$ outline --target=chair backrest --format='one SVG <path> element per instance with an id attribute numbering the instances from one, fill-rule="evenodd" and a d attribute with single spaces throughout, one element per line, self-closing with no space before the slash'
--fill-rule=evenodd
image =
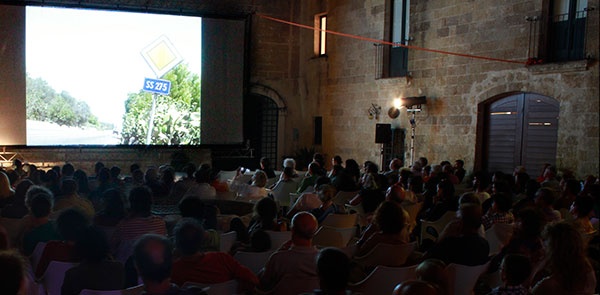
<path id="1" fill-rule="evenodd" d="M 358 214 L 355 213 L 351 214 L 331 214 L 327 215 L 321 224 L 323 226 L 327 226 L 337 228 L 348 228 L 353 227 L 356 225 L 357 221 L 357 215 Z"/>
<path id="2" fill-rule="evenodd" d="M 341 232 L 337 231 L 333 228 L 329 227 L 320 227 L 315 234 L 312 241 L 313 245 L 320 247 L 334 247 L 341 248 L 347 246 L 344 242 L 344 238 Z"/>
<path id="3" fill-rule="evenodd" d="M 232 232 L 225 233 L 221 233 L 220 236 L 219 251 L 222 252 L 226 252 L 226 253 L 230 251 L 235 242 L 237 237 L 237 233 L 234 231 L 230 231 Z"/>
<path id="4" fill-rule="evenodd" d="M 143 290 L 144 290 L 143 285 L 139 285 L 137 286 L 131 287 L 126 289 L 118 290 L 113 290 L 105 291 L 99 290 L 83 289 L 80 293 L 79 295 L 138 295 L 142 294 Z"/>
<path id="5" fill-rule="evenodd" d="M 281 206 L 289 207 L 293 203 L 290 203 L 290 196 L 289 198 L 290 193 L 295 193 L 297 189 L 298 185 L 298 184 L 292 181 L 288 182 L 281 182 L 277 184 L 277 185 L 272 191 L 274 198 L 279 204 Z"/>
<path id="6" fill-rule="evenodd" d="M 362 227 L 367 226 L 368 224 L 366 215 L 363 208 L 362 203 L 360 203 L 356 205 L 345 204 L 346 213 L 347 212 L 351 214 L 353 213 L 357 214 L 357 223 Z"/>
<path id="7" fill-rule="evenodd" d="M 288 276 L 284 276 L 277 284 L 273 289 L 272 294 L 277 295 L 295 295 L 313 291 L 314 289 L 318 289 L 320 286 L 318 277 L 302 277 Z"/>
<path id="8" fill-rule="evenodd" d="M 237 280 L 230 280 L 225 282 L 214 284 L 204 284 L 192 282 L 185 282 L 182 286 L 182 288 L 185 288 L 193 286 L 199 287 L 205 290 L 208 295 L 225 295 L 238 294 L 238 286 L 239 284 Z"/>
<path id="9" fill-rule="evenodd" d="M 416 279 L 416 272 L 415 272 L 417 265 L 405 267 L 398 267 L 378 266 L 363 280 L 355 284 L 350 284 L 350 289 L 354 292 L 365 294 L 392 294 L 394 287 L 398 284 L 408 280 Z"/>
<path id="10" fill-rule="evenodd" d="M 61 289 L 64 279 L 66 271 L 75 266 L 79 263 L 65 262 L 55 261 L 51 261 L 48 266 L 45 272 L 40 280 L 46 291 L 47 295 L 61 295 Z"/>
<path id="11" fill-rule="evenodd" d="M 273 251 L 261 252 L 248 252 L 240 251 L 235 253 L 233 257 L 235 259 L 241 264 L 249 268 L 253 273 L 258 274 L 262 269 L 265 265 L 271 255 L 272 255 Z"/>
<path id="12" fill-rule="evenodd" d="M 476 283 L 481 274 L 488 268 L 489 262 L 482 265 L 473 266 L 469 266 L 451 263 L 446 268 L 447 273 L 448 277 L 448 289 L 450 294 L 473 294 L 473 290 Z"/>
<path id="13" fill-rule="evenodd" d="M 271 249 L 269 250 L 277 250 L 281 245 L 290 240 L 291 240 L 291 231 L 284 231 L 280 232 L 274 231 L 266 231 L 269 236 L 270 236 L 271 242 Z"/>
<path id="14" fill-rule="evenodd" d="M 499 223 L 491 226 L 485 233 L 485 237 L 489 244 L 490 250 L 490 255 L 493 255 L 499 253 L 503 246 L 507 244 L 510 240 L 512 236 L 514 228 L 512 224 L 503 224 Z"/>
<path id="15" fill-rule="evenodd" d="M 368 253 L 363 256 L 354 258 L 354 261 L 365 268 L 380 266 L 399 267 L 404 265 L 408 257 L 413 253 L 417 246 L 417 242 L 412 242 L 412 243 L 396 245 L 382 243 L 378 244 Z"/>
<path id="16" fill-rule="evenodd" d="M 127 260 L 133 253 L 134 249 L 134 245 L 136 241 L 137 240 L 133 239 L 131 240 L 124 240 L 120 242 L 117 248 L 115 255 L 115 260 L 116 260 L 124 264 L 125 264 Z"/>
<path id="17" fill-rule="evenodd" d="M 219 200 L 235 200 L 236 196 L 236 193 L 231 191 L 217 191 L 216 194 L 216 199 Z"/>
<path id="18" fill-rule="evenodd" d="M 237 171 L 236 170 L 230 171 L 221 170 L 218 174 L 218 180 L 222 182 L 227 182 L 227 180 L 231 180 L 232 179 L 237 175 Z"/>
<path id="19" fill-rule="evenodd" d="M 335 196 L 332 201 L 339 206 L 342 207 L 350 200 L 356 196 L 359 192 L 360 191 L 339 191 Z"/>
<path id="20" fill-rule="evenodd" d="M 456 212 L 448 211 L 441 217 L 435 221 L 429 221 L 421 220 L 421 229 L 420 244 L 422 245 L 424 240 L 429 239 L 435 242 L 447 224 L 456 219 Z"/>
<path id="21" fill-rule="evenodd" d="M 46 245 L 46 242 L 38 242 L 32 253 L 29 258 L 30 258 L 31 265 L 33 270 L 37 269 L 37 266 L 40 260 Z"/>

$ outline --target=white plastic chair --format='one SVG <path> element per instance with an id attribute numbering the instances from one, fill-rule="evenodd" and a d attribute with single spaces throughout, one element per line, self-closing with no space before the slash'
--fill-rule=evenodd
<path id="1" fill-rule="evenodd" d="M 65 262 L 55 261 L 51 261 L 48 266 L 45 272 L 39 280 L 43 286 L 46 291 L 46 295 L 61 295 L 61 289 L 64 279 L 66 271 L 73 267 L 77 266 L 79 263 Z"/>
<path id="2" fill-rule="evenodd" d="M 423 205 L 423 202 L 413 203 L 415 204 L 405 205 L 401 206 L 406 210 L 409 215 L 409 219 L 408 221 L 410 228 L 409 230 L 412 230 L 416 225 L 417 215 L 421 209 Z"/>
<path id="3" fill-rule="evenodd" d="M 344 208 L 345 210 L 345 204 L 347 204 L 349 200 L 350 200 L 356 196 L 359 192 L 359 191 L 340 191 L 334 196 L 333 200 L 334 204 L 338 205 L 340 208 Z"/>
<path id="4" fill-rule="evenodd" d="M 46 242 L 38 242 L 31 255 L 30 256 L 31 265 L 33 270 L 37 269 L 37 266 L 40 260 L 46 245 Z"/>
<path id="5" fill-rule="evenodd" d="M 342 248 L 346 246 L 344 242 L 344 238 L 341 232 L 337 231 L 335 228 L 327 227 L 320 227 L 314 235 L 312 243 L 316 246 L 320 248 L 329 247 L 333 247 Z"/>
<path id="6" fill-rule="evenodd" d="M 271 240 L 271 249 L 269 250 L 275 250 L 279 249 L 280 246 L 291 239 L 291 231 L 284 231 L 280 232 L 274 231 L 265 231 L 269 236 Z"/>
<path id="7" fill-rule="evenodd" d="M 262 269 L 265 265 L 271 255 L 272 255 L 273 251 L 261 252 L 248 252 L 240 251 L 235 253 L 233 257 L 235 259 L 241 264 L 249 268 L 253 273 L 258 274 Z"/>
<path id="8" fill-rule="evenodd" d="M 446 271 L 448 276 L 448 289 L 450 294 L 474 294 L 473 290 L 478 279 L 486 270 L 488 268 L 489 262 L 482 265 L 473 266 L 469 266 L 451 263 L 446 267 Z"/>
<path id="9" fill-rule="evenodd" d="M 421 220 L 421 227 L 420 244 L 422 245 L 424 240 L 429 239 L 436 243 L 439 236 L 448 223 L 457 218 L 456 217 L 456 212 L 448 211 L 441 217 L 435 221 L 431 221 Z"/>
<path id="10" fill-rule="evenodd" d="M 351 214 L 331 214 L 327 215 L 321 224 L 322 226 L 326 226 L 336 228 L 347 228 L 354 227 L 357 223 L 357 215 L 358 214 L 355 213 Z"/>
<path id="11" fill-rule="evenodd" d="M 230 280 L 225 282 L 214 284 L 204 284 L 192 282 L 185 282 L 182 286 L 183 289 L 188 287 L 195 286 L 201 288 L 205 291 L 210 295 L 227 295 L 238 294 L 238 286 L 239 284 L 237 280 Z"/>
<path id="12" fill-rule="evenodd" d="M 229 180 L 233 179 L 237 174 L 237 170 L 230 171 L 220 170 L 218 174 L 218 180 L 221 182 L 226 182 Z"/>
<path id="13" fill-rule="evenodd" d="M 320 285 L 318 277 L 304 277 L 288 276 L 284 276 L 278 283 L 270 293 L 276 295 L 295 295 L 304 293 L 311 292 L 315 289 L 319 289 Z"/>
<path id="14" fill-rule="evenodd" d="M 397 245 L 381 243 L 376 245 L 373 249 L 363 256 L 353 258 L 353 260 L 363 267 L 368 268 L 378 266 L 400 267 L 404 265 L 409 256 L 413 253 L 417 246 L 416 241 L 411 243 Z"/>
<path id="15" fill-rule="evenodd" d="M 512 236 L 514 228 L 512 224 L 504 224 L 498 223 L 492 225 L 485 233 L 485 237 L 489 244 L 490 250 L 490 255 L 494 255 L 500 252 L 503 246 L 507 244 L 510 240 Z"/>
<path id="16" fill-rule="evenodd" d="M 234 231 L 230 231 L 232 232 L 225 233 L 221 233 L 220 236 L 220 242 L 219 251 L 228 253 L 231 249 L 235 242 L 237 237 L 237 233 Z"/>
<path id="17" fill-rule="evenodd" d="M 394 287 L 398 284 L 408 280 L 416 279 L 416 272 L 415 272 L 417 265 L 405 267 L 398 267 L 378 266 L 363 280 L 355 284 L 350 284 L 350 289 L 354 292 L 362 294 L 392 294 Z"/>
<path id="18" fill-rule="evenodd" d="M 83 289 L 80 293 L 79 295 L 138 295 L 142 294 L 143 290 L 144 290 L 143 285 L 139 285 L 137 286 L 132 287 L 125 289 L 119 290 L 115 290 L 103 291 L 99 290 Z"/>

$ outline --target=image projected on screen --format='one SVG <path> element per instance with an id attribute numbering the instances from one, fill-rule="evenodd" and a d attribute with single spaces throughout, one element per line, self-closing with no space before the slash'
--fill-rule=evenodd
<path id="1" fill-rule="evenodd" d="M 201 18 L 196 17 L 43 7 L 26 7 L 26 93 L 27 145 L 200 145 Z"/>

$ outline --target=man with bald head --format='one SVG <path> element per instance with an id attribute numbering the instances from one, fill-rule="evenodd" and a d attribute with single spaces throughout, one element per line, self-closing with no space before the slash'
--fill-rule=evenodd
<path id="1" fill-rule="evenodd" d="M 306 291 L 311 291 L 315 288 L 318 288 L 318 280 L 316 262 L 316 257 L 318 250 L 312 244 L 312 240 L 318 227 L 318 223 L 315 217 L 311 214 L 307 212 L 299 212 L 292 218 L 291 227 L 292 234 L 291 241 L 282 246 L 277 252 L 273 253 L 267 262 L 260 278 L 260 288 L 265 291 L 272 290 L 281 280 L 284 276 L 298 280 L 306 285 Z M 313 287 L 310 282 L 317 283 Z"/>

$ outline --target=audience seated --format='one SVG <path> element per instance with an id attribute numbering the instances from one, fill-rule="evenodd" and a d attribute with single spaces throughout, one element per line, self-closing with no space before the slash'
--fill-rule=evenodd
<path id="1" fill-rule="evenodd" d="M 130 209 L 128 215 L 118 223 L 115 231 L 111 239 L 111 248 L 113 252 L 117 250 L 120 244 L 126 242 L 132 242 L 144 234 L 151 233 L 162 235 L 166 235 L 167 231 L 165 221 L 161 218 L 151 214 L 152 200 L 152 193 L 148 187 L 143 186 L 132 189 L 129 196 Z"/>
<path id="2" fill-rule="evenodd" d="M 427 282 L 418 280 L 410 280 L 401 283 L 396 286 L 393 292 L 393 295 L 437 295 L 441 294 L 434 286 Z"/>
<path id="3" fill-rule="evenodd" d="M 183 198 L 188 197 L 195 197 L 201 199 L 216 199 L 216 188 L 210 185 L 211 179 L 212 169 L 207 166 L 203 166 L 194 173 L 195 183 L 189 184 L 189 189 L 183 194 Z M 179 199 L 174 199 L 175 201 L 179 201 Z"/>
<path id="4" fill-rule="evenodd" d="M 513 214 L 509 211 L 511 208 L 512 199 L 508 194 L 504 193 L 499 193 L 492 195 L 491 200 L 493 200 L 491 208 L 487 212 L 482 218 L 482 223 L 486 231 L 494 224 L 499 223 L 511 224 L 514 222 L 514 218 Z"/>
<path id="5" fill-rule="evenodd" d="M 62 238 L 62 240 L 52 240 L 47 242 L 36 269 L 34 273 L 38 278 L 42 276 L 51 261 L 76 262 L 80 261 L 80 258 L 74 247 L 75 241 L 81 232 L 85 227 L 89 226 L 90 222 L 86 215 L 74 208 L 68 208 L 70 209 L 63 210 L 56 220 L 56 225 L 58 232 Z"/>
<path id="6" fill-rule="evenodd" d="M 320 286 L 320 290 L 315 290 L 314 294 L 341 295 L 349 294 L 346 288 L 350 274 L 350 261 L 347 255 L 339 249 L 332 247 L 328 247 L 320 250 L 317 256 L 317 273 L 319 278 Z"/>
<path id="7" fill-rule="evenodd" d="M 26 272 L 27 269 L 25 259 L 15 251 L 4 250 L 0 250 L 0 272 L 0 283 L 2 294 L 11 295 L 20 295 L 27 294 L 27 288 L 29 284 Z"/>
<path id="8" fill-rule="evenodd" d="M 250 184 L 245 183 L 240 180 L 240 176 L 242 175 L 241 168 L 237 170 L 236 176 L 233 180 L 230 186 L 230 190 L 236 192 L 241 200 L 250 201 L 255 202 L 268 195 L 268 191 L 265 187 L 267 182 L 267 176 L 263 171 L 257 170 L 252 177 L 252 183 Z"/>
<path id="9" fill-rule="evenodd" d="M 184 195 L 192 186 L 196 184 L 196 181 L 194 175 L 196 171 L 196 165 L 192 163 L 188 163 L 183 166 L 182 170 L 185 174 L 183 177 L 175 182 L 169 195 L 169 199 L 174 200 L 172 201 L 178 202 L 182 199 Z M 209 174 L 207 183 L 210 183 L 210 172 Z"/>
<path id="10" fill-rule="evenodd" d="M 262 171 L 265 172 L 266 175 L 268 179 L 271 179 L 276 177 L 274 169 L 271 167 L 271 163 L 269 159 L 266 157 L 262 157 L 260 160 L 260 166 Z"/>
<path id="11" fill-rule="evenodd" d="M 220 252 L 202 252 L 201 248 L 204 231 L 201 225 L 195 220 L 188 218 L 183 218 L 177 225 L 174 231 L 176 249 L 181 256 L 173 262 L 173 269 L 171 278 L 174 283 L 181 285 L 186 282 L 193 282 L 207 284 L 213 284 L 225 282 L 233 279 L 237 280 L 244 291 L 248 291 L 253 290 L 258 283 L 258 279 L 248 267 L 243 266 L 228 254 Z"/>
<path id="12" fill-rule="evenodd" d="M 0 208 L 11 201 L 14 196 L 15 193 L 11 186 L 9 179 L 7 175 L 4 171 L 0 171 Z"/>
<path id="13" fill-rule="evenodd" d="M 253 209 L 252 219 L 247 229 L 239 218 L 232 218 L 230 225 L 230 229 L 237 232 L 238 241 L 244 243 L 248 243 L 250 237 L 254 231 L 258 230 L 281 231 L 286 231 L 285 224 L 277 221 L 277 216 L 278 210 L 277 205 L 273 199 L 265 197 L 256 202 Z"/>
<path id="14" fill-rule="evenodd" d="M 100 201 L 100 209 L 97 213 L 94 219 L 94 224 L 99 226 L 110 227 L 114 227 L 125 217 L 126 213 L 123 202 L 123 197 L 121 191 L 113 188 L 105 191 L 102 195 Z"/>
<path id="15" fill-rule="evenodd" d="M 293 178 L 298 178 L 299 176 L 296 170 L 296 163 L 294 159 L 292 158 L 285 158 L 283 161 L 282 169 L 288 167 L 293 169 Z"/>
<path id="16" fill-rule="evenodd" d="M 73 178 L 77 183 L 77 193 L 80 197 L 84 198 L 88 198 L 91 191 L 90 188 L 89 183 L 89 179 L 87 175 L 84 170 L 78 169 L 73 172 Z"/>
<path id="17" fill-rule="evenodd" d="M 446 271 L 446 264 L 442 260 L 430 258 L 420 263 L 415 270 L 417 279 L 423 281 L 427 282 L 434 286 L 437 290 L 439 295 L 445 294 L 449 294 L 448 287 L 448 275 Z"/>
<path id="18" fill-rule="evenodd" d="M 55 196 L 55 201 L 53 211 L 55 212 L 51 215 L 51 219 L 59 215 L 62 210 L 69 208 L 75 208 L 79 210 L 86 215 L 90 219 L 94 217 L 95 213 L 94 207 L 92 203 L 87 199 L 81 198 L 77 193 L 77 183 L 73 178 L 64 179 L 61 183 L 61 196 Z"/>
<path id="19" fill-rule="evenodd" d="M 7 205 L 1 209 L 1 216 L 7 218 L 22 218 L 27 215 L 29 211 L 25 203 L 26 193 L 29 188 L 33 185 L 33 182 L 27 179 L 22 179 L 16 187 L 15 194 L 12 202 Z"/>
<path id="20" fill-rule="evenodd" d="M 312 245 L 312 240 L 318 227 L 318 223 L 316 219 L 312 214 L 305 212 L 301 212 L 296 214 L 292 220 L 291 228 L 292 234 L 292 239 L 270 257 L 266 264 L 260 280 L 260 288 L 265 291 L 272 290 L 284 276 L 300 279 L 310 277 L 317 278 L 316 256 L 318 252 L 316 248 Z"/>
<path id="21" fill-rule="evenodd" d="M 535 203 L 538 208 L 542 213 L 546 222 L 549 223 L 557 222 L 561 220 L 561 215 L 559 211 L 553 209 L 552 205 L 556 199 L 555 196 L 556 192 L 548 188 L 542 187 L 537 191 L 534 199 Z"/>
<path id="22" fill-rule="evenodd" d="M 596 283 L 596 279 L 594 271 L 586 255 L 585 243 L 581 235 L 571 224 L 564 222 L 557 222 L 559 223 L 549 225 L 546 230 L 545 235 L 548 247 L 546 265 L 550 274 L 540 281 L 533 287 L 532 292 L 534 295 L 543 294 L 591 294 L 595 293 Z"/>
<path id="23" fill-rule="evenodd" d="M 80 264 L 68 270 L 65 275 L 61 290 L 61 295 L 78 295 L 83 289 L 102 290 L 119 290 L 124 288 L 124 281 L 125 275 L 123 265 L 119 262 L 115 261 L 110 258 L 110 247 L 106 236 L 101 230 L 95 227 L 91 226 L 80 231 L 75 241 L 74 248 L 81 260 Z"/>
<path id="24" fill-rule="evenodd" d="M 321 202 L 320 206 L 309 211 L 312 215 L 316 217 L 319 224 L 322 223 L 329 214 L 335 214 L 341 212 L 337 205 L 333 203 L 333 199 L 337 193 L 337 191 L 333 185 L 325 184 L 320 186 L 316 189 L 317 195 Z"/>
<path id="25" fill-rule="evenodd" d="M 395 202 L 390 201 L 382 202 L 375 213 L 373 223 L 369 225 L 358 241 L 357 244 L 356 256 L 363 256 L 371 251 L 377 244 L 381 243 L 399 245 L 408 243 L 408 233 L 404 230 L 406 222 L 405 215 L 400 205 Z"/>
<path id="26" fill-rule="evenodd" d="M 489 253 L 489 245 L 487 241 L 479 235 L 479 230 L 481 226 L 481 207 L 474 204 L 465 204 L 461 206 L 461 214 L 460 218 L 461 224 L 461 232 L 459 236 L 449 236 L 442 238 L 425 254 L 425 258 L 436 258 L 441 260 L 448 264 L 452 263 L 466 265 L 470 266 L 481 265 L 487 262 Z"/>
<path id="27" fill-rule="evenodd" d="M 55 228 L 55 224 L 49 220 L 49 216 L 52 210 L 53 202 L 52 193 L 46 188 L 39 186 L 33 186 L 28 190 L 26 198 L 31 214 L 29 218 L 31 222 L 31 228 L 24 233 L 22 244 L 24 254 L 28 256 L 31 255 L 36 246 L 40 242 L 47 242 L 53 240 L 59 240 L 60 236 Z"/>
<path id="28" fill-rule="evenodd" d="M 135 267 L 139 270 L 139 274 L 143 282 L 145 294 L 160 295 L 196 295 L 207 294 L 199 288 L 181 288 L 176 285 L 171 283 L 171 275 L 173 259 L 172 252 L 172 247 L 167 238 L 163 236 L 152 234 L 145 234 L 134 244 L 134 261 Z"/>
<path id="29" fill-rule="evenodd" d="M 293 172 L 294 174 L 293 168 L 285 167 L 279 180 L 275 183 L 271 189 L 273 193 L 274 198 L 279 204 L 281 206 L 290 207 L 290 193 L 295 193 L 298 188 L 298 184 L 293 178 Z"/>
<path id="30" fill-rule="evenodd" d="M 317 194 L 316 191 L 319 186 L 332 183 L 329 177 L 323 176 L 319 176 L 316 180 L 314 186 L 314 191 L 302 193 L 295 203 L 291 205 L 290 209 L 286 215 L 290 219 L 298 212 L 305 211 L 309 211 L 313 209 L 318 208 L 322 203 Z"/>
<path id="31" fill-rule="evenodd" d="M 493 289 L 490 295 L 525 295 L 530 294 L 528 288 L 524 285 L 530 276 L 532 271 L 532 267 L 529 258 L 523 255 L 511 254 L 504 257 L 501 264 L 500 273 L 502 281 L 502 285 Z"/>
<path id="32" fill-rule="evenodd" d="M 325 176 L 321 174 L 319 174 L 320 168 L 320 167 L 317 163 L 313 162 L 308 165 L 308 170 L 305 177 L 301 181 L 296 193 L 301 193 L 305 192 L 307 188 L 308 188 L 315 185 L 316 179 L 320 176 Z"/>
<path id="33" fill-rule="evenodd" d="M 588 195 L 584 195 L 582 196 L 578 196 L 572 204 L 570 208 L 570 212 L 573 218 L 572 222 L 575 228 L 581 233 L 585 236 L 596 232 L 596 230 L 591 223 L 590 219 L 593 214 L 594 201 L 592 197 Z"/>

